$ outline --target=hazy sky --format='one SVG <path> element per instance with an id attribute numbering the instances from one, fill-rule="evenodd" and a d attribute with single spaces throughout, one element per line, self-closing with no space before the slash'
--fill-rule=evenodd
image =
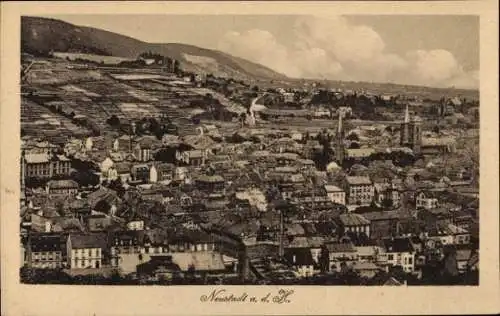
<path id="1" fill-rule="evenodd" d="M 473 88 L 478 87 L 479 59 L 479 18 L 474 16 L 426 15 L 375 15 L 337 16 L 328 17 L 267 15 L 80 15 L 52 16 L 77 25 L 96 27 L 136 38 L 148 42 L 176 42 L 196 45 L 202 47 L 216 49 L 257 62 L 293 77 L 319 78 L 364 81 L 389 82 Z"/>

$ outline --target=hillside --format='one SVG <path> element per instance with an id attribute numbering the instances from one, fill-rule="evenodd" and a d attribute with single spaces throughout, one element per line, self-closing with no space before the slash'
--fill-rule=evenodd
<path id="1" fill-rule="evenodd" d="M 172 43 L 147 43 L 130 37 L 94 28 L 78 26 L 55 19 L 36 17 L 21 17 L 21 48 L 23 52 L 38 55 L 45 54 L 50 51 L 59 52 L 85 53 L 130 58 L 135 58 L 143 52 L 149 51 L 180 60 L 184 70 L 211 73 L 217 76 L 228 76 L 239 79 L 287 79 L 285 76 L 261 65 L 217 51 L 184 44 Z"/>

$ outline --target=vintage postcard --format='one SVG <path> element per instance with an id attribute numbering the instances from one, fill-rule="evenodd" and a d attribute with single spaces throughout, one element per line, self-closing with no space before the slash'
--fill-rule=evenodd
<path id="1" fill-rule="evenodd" d="M 398 314 L 499 313 L 498 227 L 498 4 L 494 1 L 395 2 L 130 2 L 82 2 L 2 3 L 1 72 L 1 103 L 2 315 L 39 315 Z"/>

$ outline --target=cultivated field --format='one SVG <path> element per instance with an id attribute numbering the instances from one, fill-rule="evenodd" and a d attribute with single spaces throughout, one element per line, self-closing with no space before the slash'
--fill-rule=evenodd
<path id="1" fill-rule="evenodd" d="M 92 61 L 98 63 L 102 63 L 110 65 L 114 65 L 118 64 L 123 61 L 131 61 L 134 59 L 120 57 L 110 56 L 106 56 L 90 54 L 80 53 L 55 52 L 54 52 L 53 56 L 64 59 L 73 61 L 77 59 L 82 59 Z"/>

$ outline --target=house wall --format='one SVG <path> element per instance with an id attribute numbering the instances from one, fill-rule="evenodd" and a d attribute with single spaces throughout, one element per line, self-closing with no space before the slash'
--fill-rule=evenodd
<path id="1" fill-rule="evenodd" d="M 462 261 L 457 261 L 457 268 L 459 272 L 459 273 L 463 273 L 466 272 L 467 268 L 467 260 L 460 260 Z"/>
<path id="2" fill-rule="evenodd" d="M 48 194 L 53 195 L 72 195 L 78 193 L 78 189 L 76 188 L 58 188 L 56 189 L 52 188 L 48 188 Z"/>
<path id="3" fill-rule="evenodd" d="M 125 246 L 117 246 L 119 245 L 111 247 L 110 251 L 111 257 L 111 266 L 114 267 L 119 267 L 120 265 L 121 260 L 121 256 L 133 255 L 146 254 L 147 252 L 144 247 L 140 246 L 129 245 Z"/>
<path id="4" fill-rule="evenodd" d="M 328 196 L 332 202 L 340 204 L 345 205 L 345 196 L 346 196 L 345 192 L 340 191 L 338 192 L 331 192 L 327 193 Z"/>
<path id="5" fill-rule="evenodd" d="M 54 269 L 63 267 L 63 260 L 61 251 L 50 251 L 46 252 L 31 252 L 31 264 L 33 268 L 49 268 Z"/>
<path id="6" fill-rule="evenodd" d="M 368 223 L 367 225 L 363 225 L 347 226 L 344 227 L 344 232 L 350 232 L 361 233 L 365 233 L 369 238 L 370 234 L 370 226 Z"/>
<path id="7" fill-rule="evenodd" d="M 127 224 L 127 228 L 130 230 L 143 230 L 144 228 L 144 222 L 142 221 L 132 221 L 134 222 L 130 222 Z"/>
<path id="8" fill-rule="evenodd" d="M 372 220 L 370 224 L 371 230 L 370 228 L 371 236 L 373 239 L 378 238 L 389 236 L 394 233 L 396 233 L 396 226 L 397 220 L 383 219 L 385 220 Z"/>
<path id="9" fill-rule="evenodd" d="M 301 266 L 298 266 L 297 269 L 297 275 L 300 277 L 308 277 L 313 276 L 314 272 L 314 270 L 313 265 L 305 265 Z"/>
<path id="10" fill-rule="evenodd" d="M 317 264 L 319 261 L 319 257 L 321 253 L 321 248 L 311 248 L 311 254 L 313 259 Z"/>
<path id="11" fill-rule="evenodd" d="M 439 207 L 438 206 L 438 200 L 435 198 L 426 198 L 424 194 L 418 194 L 416 200 L 416 206 L 417 208 L 420 207 L 427 209 L 431 209 Z"/>
<path id="12" fill-rule="evenodd" d="M 439 236 L 428 236 L 428 239 L 438 241 L 442 241 L 440 242 L 444 245 L 450 245 L 454 244 L 454 236 L 452 235 L 441 235 Z"/>
<path id="13" fill-rule="evenodd" d="M 70 258 L 71 265 L 71 269 L 92 268 L 102 268 L 102 248 L 88 248 L 76 249 L 72 248 Z"/>
<path id="14" fill-rule="evenodd" d="M 400 253 L 394 252 L 387 252 L 389 253 L 380 254 L 378 258 L 379 262 L 388 264 L 392 266 L 402 266 L 405 272 L 410 273 L 414 272 L 415 268 L 415 253 L 405 252 Z"/>
<path id="15" fill-rule="evenodd" d="M 458 234 L 454 236 L 454 243 L 457 244 L 469 244 L 470 240 L 470 235 L 469 233 L 465 233 L 463 234 Z"/>
<path id="16" fill-rule="evenodd" d="M 70 161 L 62 161 L 52 162 L 49 161 L 41 163 L 35 163 L 25 164 L 26 172 L 26 177 L 50 178 L 55 175 L 69 175 L 70 169 Z"/>
<path id="17" fill-rule="evenodd" d="M 374 189 L 373 185 L 349 185 L 349 192 L 348 203 L 352 205 L 360 204 L 361 205 L 368 205 L 373 201 L 374 195 Z"/>
<path id="18" fill-rule="evenodd" d="M 121 254 L 117 256 L 117 264 L 114 266 L 119 268 L 120 272 L 124 274 L 128 274 L 137 272 L 137 265 L 150 261 L 151 256 L 149 254 L 137 253 L 133 254 Z"/>

